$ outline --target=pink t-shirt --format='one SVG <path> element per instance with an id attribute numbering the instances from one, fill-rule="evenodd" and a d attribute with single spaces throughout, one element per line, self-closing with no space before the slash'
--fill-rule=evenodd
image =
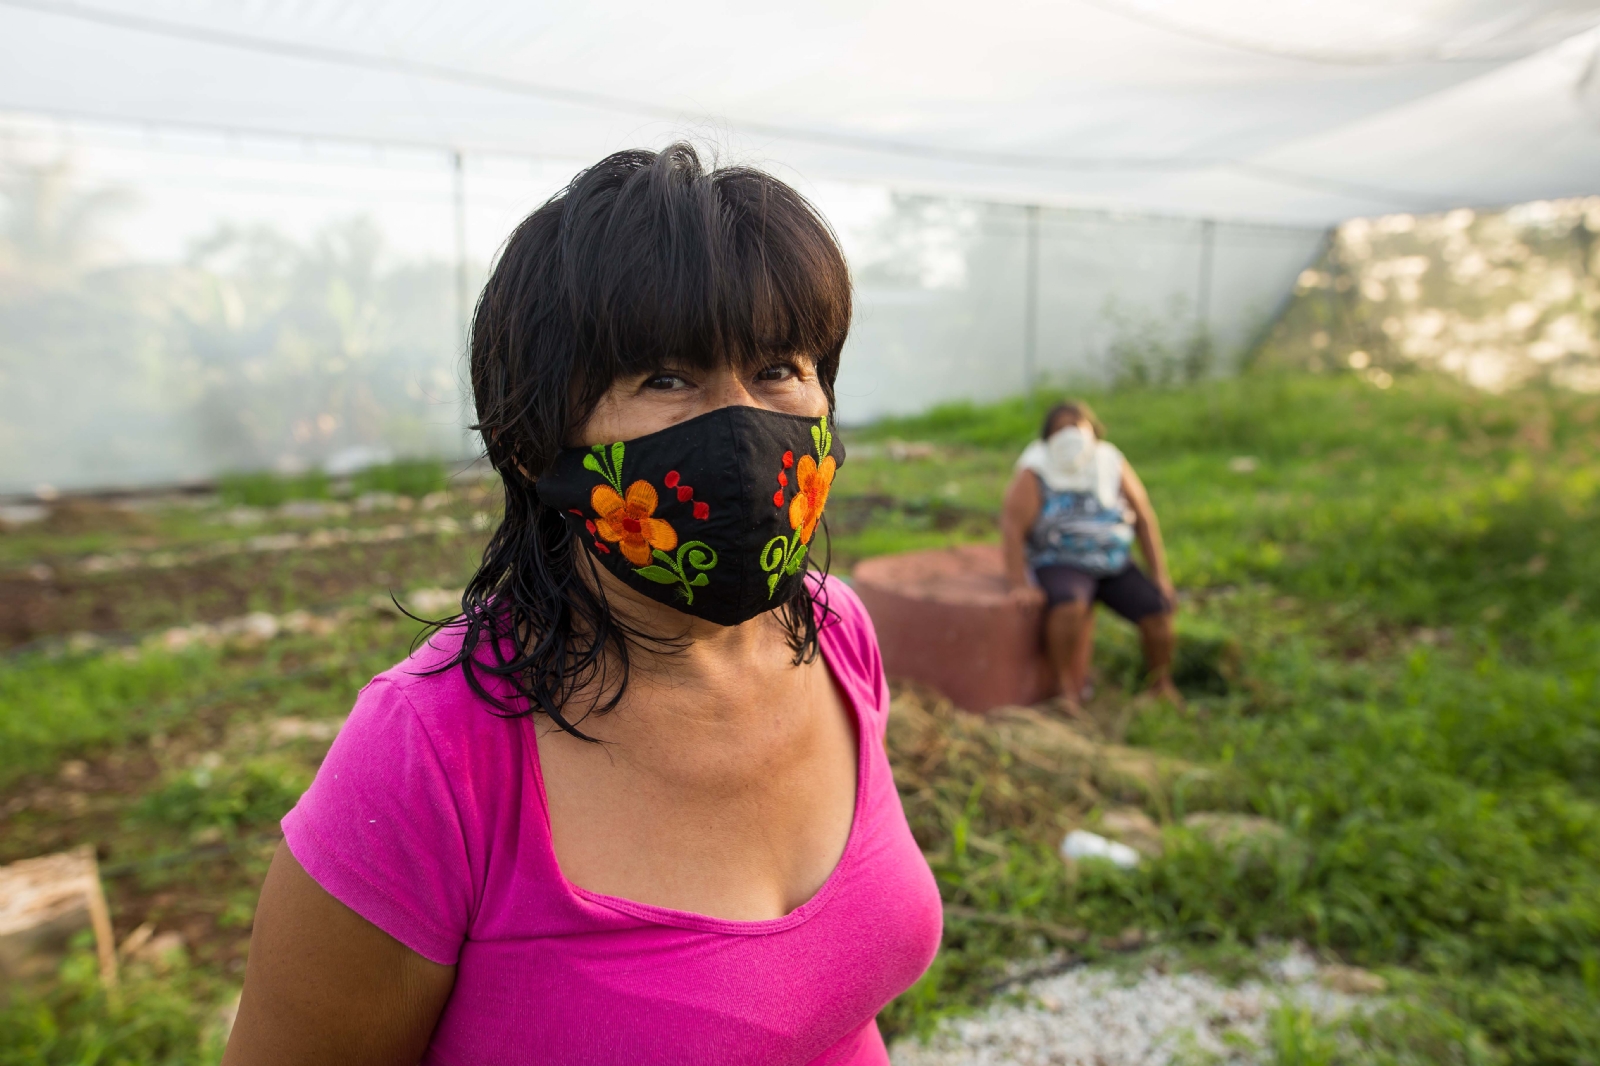
<path id="1" fill-rule="evenodd" d="M 857 800 L 848 842 L 837 867 L 813 898 L 785 917 L 763 921 L 732 921 L 652 906 L 588 891 L 565 880 L 554 855 L 536 744 L 538 720 L 497 718 L 471 691 L 458 668 L 424 675 L 460 648 L 460 630 L 447 630 L 366 687 L 311 787 L 282 822 L 289 850 L 319 884 L 352 909 L 429 960 L 457 966 L 456 981 L 423 1062 L 477 1066 L 525 1064 L 885 1064 L 888 1060 L 874 1015 L 925 971 L 939 945 L 942 917 L 938 888 L 908 828 L 883 747 L 889 698 L 873 627 L 857 596 L 832 579 L 826 593 L 837 616 L 820 630 L 822 656 L 858 716 L 860 744 Z"/>

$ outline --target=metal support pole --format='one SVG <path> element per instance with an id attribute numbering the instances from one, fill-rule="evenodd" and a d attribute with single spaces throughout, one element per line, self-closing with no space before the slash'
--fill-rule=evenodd
<path id="1" fill-rule="evenodd" d="M 1038 335 L 1040 208 L 1037 204 L 1026 207 L 1026 263 L 1023 362 L 1023 377 L 1024 391 L 1031 395 L 1037 384 L 1037 353 Z"/>
<path id="2" fill-rule="evenodd" d="M 458 149 L 452 152 L 453 168 L 453 196 L 455 236 L 458 337 L 464 351 L 468 342 L 470 297 L 467 261 L 466 204 L 463 157 L 462 152 Z"/>
<path id="3" fill-rule="evenodd" d="M 458 148 L 452 151 L 454 227 L 455 233 L 457 334 L 458 350 L 462 354 L 463 366 L 461 373 L 463 381 L 470 380 L 470 371 L 465 367 L 470 361 L 470 326 L 471 300 L 467 261 L 466 197 L 463 154 Z M 472 391 L 469 387 L 462 389 L 460 420 L 463 455 L 474 455 L 480 446 L 474 433 L 465 427 L 473 425 L 475 412 Z"/>

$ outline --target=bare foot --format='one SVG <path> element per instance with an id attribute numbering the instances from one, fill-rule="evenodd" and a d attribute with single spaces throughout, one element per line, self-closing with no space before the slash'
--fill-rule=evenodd
<path id="1" fill-rule="evenodd" d="M 1178 710 L 1184 710 L 1186 706 L 1185 700 L 1181 693 L 1171 680 L 1165 678 L 1151 684 L 1146 690 L 1146 695 L 1169 703 Z"/>
<path id="2" fill-rule="evenodd" d="M 1062 695 L 1050 698 L 1038 706 L 1047 714 L 1072 724 L 1090 726 L 1094 725 L 1093 720 L 1079 701 L 1066 696 Z"/>

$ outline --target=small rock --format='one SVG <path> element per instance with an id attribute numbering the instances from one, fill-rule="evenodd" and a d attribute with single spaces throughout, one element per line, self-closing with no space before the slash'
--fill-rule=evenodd
<path id="1" fill-rule="evenodd" d="M 1140 809 L 1132 807 L 1122 807 L 1107 811 L 1100 819 L 1100 827 L 1108 836 L 1129 846 L 1148 858 L 1159 858 L 1163 852 L 1160 829 L 1152 819 Z"/>
<path id="2" fill-rule="evenodd" d="M 79 631 L 71 634 L 66 641 L 66 645 L 69 651 L 74 654 L 85 654 L 98 648 L 101 644 L 101 638 L 90 632 Z"/>
<path id="3" fill-rule="evenodd" d="M 272 640 L 278 634 L 280 626 L 276 616 L 266 612 L 253 612 L 240 618 L 227 620 L 220 629 L 225 637 L 235 637 L 245 644 L 257 644 Z"/>
<path id="4" fill-rule="evenodd" d="M 88 772 L 88 765 L 85 761 L 77 759 L 69 759 L 62 763 L 58 773 L 60 780 L 65 783 L 72 784 L 78 784 L 86 779 Z"/>
<path id="5" fill-rule="evenodd" d="M 1319 980 L 1322 985 L 1334 991 L 1350 995 L 1373 995 L 1383 993 L 1387 988 L 1387 982 L 1380 976 L 1358 967 L 1339 964 L 1332 964 L 1323 968 L 1319 975 Z"/>
<path id="6" fill-rule="evenodd" d="M 396 505 L 398 497 L 393 493 L 376 491 L 366 493 L 358 497 L 354 502 L 354 507 L 357 512 L 365 513 L 380 510 L 393 509 Z"/>
<path id="7" fill-rule="evenodd" d="M 1099 945 L 1103 950 L 1114 951 L 1131 951 L 1143 946 L 1148 938 L 1145 931 L 1136 927 L 1130 927 L 1113 937 L 1104 937 L 1100 939 Z"/>
<path id="8" fill-rule="evenodd" d="M 279 515 L 286 518 L 311 520 L 323 518 L 328 512 L 328 505 L 322 502 L 313 500 L 293 500 L 280 505 L 278 509 Z"/>
<path id="9" fill-rule="evenodd" d="M 425 588 L 413 591 L 407 598 L 407 606 L 416 614 L 425 618 L 438 618 L 447 614 L 454 615 L 460 612 L 461 606 L 462 590 L 450 590 L 439 588 Z"/>
<path id="10" fill-rule="evenodd" d="M 273 719 L 268 727 L 271 741 L 276 744 L 286 743 L 301 739 L 308 739 L 320 741 L 331 741 L 337 734 L 344 722 L 344 718 L 336 718 L 309 720 L 291 716 Z"/>
<path id="11" fill-rule="evenodd" d="M 1201 812 L 1187 816 L 1182 824 L 1220 847 L 1251 846 L 1263 842 L 1274 844 L 1286 841 L 1290 836 L 1283 827 L 1268 819 L 1257 816 L 1222 812 Z"/>

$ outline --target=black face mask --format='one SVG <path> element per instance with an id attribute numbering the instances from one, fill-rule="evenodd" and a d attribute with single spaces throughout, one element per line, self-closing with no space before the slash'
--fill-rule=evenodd
<path id="1" fill-rule="evenodd" d="M 630 587 L 676 609 L 721 625 L 739 624 L 787 602 L 800 589 L 806 559 L 836 470 L 844 459 L 843 448 L 833 438 L 826 418 L 805 418 L 744 406 L 729 406 L 629 442 L 564 449 L 536 487 L 541 502 L 559 510 L 597 559 Z"/>

